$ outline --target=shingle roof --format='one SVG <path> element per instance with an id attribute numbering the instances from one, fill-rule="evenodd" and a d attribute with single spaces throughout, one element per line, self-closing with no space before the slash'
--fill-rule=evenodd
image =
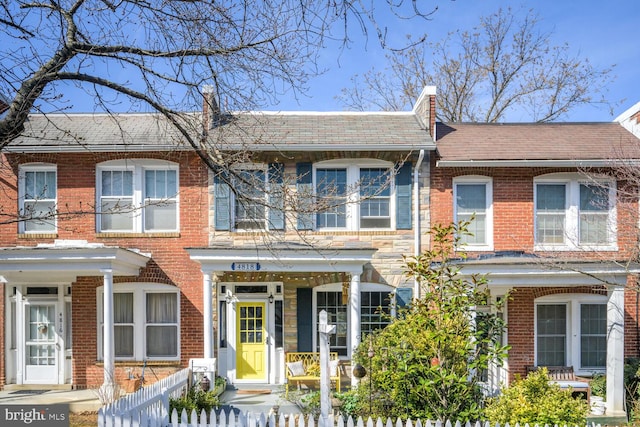
<path id="1" fill-rule="evenodd" d="M 22 135 L 10 143 L 6 150 L 15 152 L 62 151 L 139 151 L 171 148 L 175 149 L 186 148 L 184 140 L 174 127 L 170 125 L 165 118 L 157 114 L 49 114 L 45 115 L 30 115 L 25 125 L 25 129 Z M 195 120 L 199 121 L 198 115 L 192 115 Z"/>
<path id="2" fill-rule="evenodd" d="M 501 163 L 516 165 L 519 161 L 523 166 L 543 162 L 572 165 L 582 164 L 591 165 L 607 162 L 613 159 L 640 159 L 640 142 L 637 138 L 618 123 L 523 123 L 503 124 L 469 123 L 437 123 L 437 149 L 440 166 L 497 165 Z"/>
<path id="3" fill-rule="evenodd" d="M 226 147 L 235 148 L 243 147 L 260 151 L 293 150 L 316 151 L 341 149 L 346 150 L 350 149 L 395 150 L 435 149 L 435 145 L 427 130 L 420 123 L 414 113 L 406 112 L 378 112 L 366 113 L 344 112 L 291 112 L 273 113 L 261 112 L 232 115 L 231 119 L 211 128 L 211 138 L 215 141 L 223 136 Z"/>
<path id="4" fill-rule="evenodd" d="M 253 112 L 249 113 L 237 113 L 226 116 L 210 130 L 210 142 L 220 149 L 250 149 L 256 151 L 279 151 L 366 150 L 411 150 L 420 149 L 435 150 L 435 143 L 413 113 L 351 113 L 297 112 L 277 113 Z M 178 149 L 188 149 L 186 141 L 166 119 L 157 114 L 51 114 L 47 115 L 31 115 L 25 125 L 25 132 L 7 147 L 7 151 L 22 152 L 78 151 L 140 151 Z M 200 136 L 201 115 L 196 113 L 187 116 L 194 122 L 190 125 L 196 141 Z"/>

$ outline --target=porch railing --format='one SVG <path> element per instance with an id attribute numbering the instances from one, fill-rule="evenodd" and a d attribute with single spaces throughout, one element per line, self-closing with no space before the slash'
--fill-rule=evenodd
<path id="1" fill-rule="evenodd" d="M 187 391 L 191 372 L 191 368 L 185 368 L 161 380 L 123 397 L 111 404 L 106 405 L 98 410 L 98 426 L 134 426 L 146 427 L 167 426 L 169 418 L 169 397 L 177 398 Z M 144 424 L 139 421 L 145 420 Z"/>

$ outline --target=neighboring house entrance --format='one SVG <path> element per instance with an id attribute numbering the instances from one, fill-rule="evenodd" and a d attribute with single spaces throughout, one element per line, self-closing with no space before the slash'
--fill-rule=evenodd
<path id="1" fill-rule="evenodd" d="M 58 385 L 70 382 L 71 373 L 70 320 L 71 315 L 70 294 L 70 286 L 36 286 L 24 285 L 9 288 L 10 308 L 7 319 L 7 330 L 11 331 L 7 356 L 8 367 L 7 372 L 10 384 L 35 384 Z"/>
<path id="2" fill-rule="evenodd" d="M 238 303 L 237 310 L 237 321 L 236 326 L 237 334 L 236 338 L 237 342 L 236 363 L 238 380 L 256 380 L 261 381 L 266 380 L 267 343 L 266 324 L 266 311 L 264 302 L 244 302 Z"/>
<path id="3" fill-rule="evenodd" d="M 57 301 L 30 301 L 25 304 L 25 343 L 24 366 L 24 383 L 41 384 L 56 384 L 58 377 L 59 354 L 61 347 L 60 338 L 57 332 L 56 321 L 56 314 L 59 310 Z"/>

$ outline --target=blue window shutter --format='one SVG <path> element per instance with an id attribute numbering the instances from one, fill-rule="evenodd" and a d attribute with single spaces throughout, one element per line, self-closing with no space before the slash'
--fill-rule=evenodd
<path id="1" fill-rule="evenodd" d="M 311 211 L 313 201 L 311 198 L 313 193 L 312 180 L 312 163 L 298 163 L 296 166 L 298 204 L 302 209 L 307 208 Z M 311 230 L 313 227 L 313 212 L 299 212 L 297 214 L 297 228 L 300 230 Z M 302 198 L 306 196 L 306 200 Z"/>
<path id="2" fill-rule="evenodd" d="M 269 179 L 270 183 L 269 194 L 269 228 L 275 230 L 283 230 L 285 227 L 284 206 L 283 177 L 284 165 L 280 163 L 271 163 L 269 166 Z"/>
<path id="3" fill-rule="evenodd" d="M 402 308 L 407 307 L 411 302 L 413 294 L 413 288 L 396 288 L 396 308 Z"/>
<path id="4" fill-rule="evenodd" d="M 297 340 L 298 344 L 297 349 L 298 352 L 308 352 L 313 351 L 313 316 L 312 293 L 312 288 L 297 288 Z"/>
<path id="5" fill-rule="evenodd" d="M 231 218 L 231 193 L 229 185 L 218 175 L 215 175 L 214 180 L 214 189 L 215 223 L 214 225 L 216 230 L 226 231 L 230 230 Z"/>
<path id="6" fill-rule="evenodd" d="M 395 178 L 396 200 L 396 229 L 410 230 L 412 227 L 412 164 L 409 162 L 405 162 L 398 170 Z"/>

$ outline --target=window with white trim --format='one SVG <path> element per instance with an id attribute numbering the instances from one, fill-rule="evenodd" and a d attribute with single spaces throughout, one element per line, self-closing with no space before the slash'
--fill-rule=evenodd
<path id="1" fill-rule="evenodd" d="M 336 333 L 329 335 L 330 351 L 336 352 L 340 355 L 347 355 L 349 346 L 351 341 L 349 324 L 350 318 L 348 303 L 348 291 L 340 284 L 331 284 L 314 287 L 314 302 L 315 310 L 314 331 L 315 349 L 319 344 L 318 333 L 319 313 L 324 309 L 327 313 L 328 324 L 336 326 Z M 385 328 L 391 321 L 391 316 L 395 314 L 392 295 L 395 289 L 386 285 L 374 284 L 361 284 L 360 299 L 361 338 L 375 330 Z"/>
<path id="2" fill-rule="evenodd" d="M 235 197 L 234 202 L 235 210 L 234 208 L 235 229 L 240 230 L 263 230 L 267 229 L 267 172 L 265 167 L 246 169 L 237 171 L 237 175 L 234 180 L 234 186 L 238 192 L 242 197 Z"/>
<path id="3" fill-rule="evenodd" d="M 574 366 L 576 370 L 585 374 L 604 371 L 606 367 L 606 349 L 607 308 L 606 297 L 597 295 L 585 294 L 565 294 L 537 298 L 535 305 L 535 353 L 537 366 Z"/>
<path id="4" fill-rule="evenodd" d="M 608 180 L 595 181 L 573 174 L 556 174 L 540 177 L 535 180 L 535 242 L 538 250 L 556 250 L 581 248 L 585 249 L 616 250 L 616 235 L 615 182 Z"/>
<path id="5" fill-rule="evenodd" d="M 20 223 L 20 233 L 44 233 L 55 232 L 57 228 L 56 214 L 57 204 L 57 169 L 55 165 L 45 164 L 34 164 L 32 165 L 21 165 L 19 175 L 19 202 L 20 216 L 23 220 Z"/>
<path id="6" fill-rule="evenodd" d="M 114 336 L 115 356 L 117 360 L 143 360 L 147 359 L 166 360 L 174 360 L 179 358 L 179 292 L 175 287 L 167 285 L 137 283 L 135 284 L 119 284 L 114 287 Z M 102 359 L 103 325 L 103 287 L 98 289 L 98 294 L 99 352 L 98 357 Z"/>
<path id="7" fill-rule="evenodd" d="M 170 232 L 178 230 L 179 213 L 178 196 L 178 166 L 174 163 L 156 160 L 140 159 L 136 160 L 109 161 L 99 164 L 97 170 L 97 192 L 99 211 L 98 228 L 100 232 Z"/>
<path id="8" fill-rule="evenodd" d="M 470 221 L 467 231 L 470 233 L 460 237 L 461 239 L 460 243 L 468 250 L 493 250 L 492 183 L 491 177 L 476 176 L 464 176 L 455 178 L 453 182 L 454 216 L 456 222 L 463 221 Z"/>
<path id="9" fill-rule="evenodd" d="M 395 228 L 394 207 L 394 171 L 393 164 L 382 161 L 370 160 L 355 164 L 344 161 L 327 161 L 314 164 L 314 184 L 316 200 L 318 211 L 316 215 L 316 228 L 321 230 L 334 229 L 356 230 L 379 229 L 391 229 Z"/>

